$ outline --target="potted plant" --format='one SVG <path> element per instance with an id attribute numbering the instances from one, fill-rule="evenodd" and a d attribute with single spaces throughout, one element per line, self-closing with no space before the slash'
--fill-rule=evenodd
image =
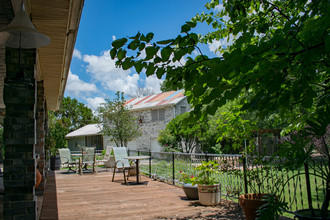
<path id="1" fill-rule="evenodd" d="M 250 166 L 244 165 L 242 170 L 232 166 L 225 160 L 222 161 L 221 172 L 225 172 L 240 178 L 242 183 L 247 183 L 242 186 L 232 186 L 227 189 L 235 194 L 239 195 L 239 202 L 243 210 L 246 220 L 263 219 L 278 219 L 280 215 L 286 207 L 286 203 L 280 201 L 280 195 L 285 184 L 278 176 L 272 175 L 272 165 L 269 160 L 265 160 L 263 156 L 255 157 L 250 156 L 249 159 L 251 162 Z M 265 187 L 264 182 L 271 182 L 273 185 Z M 241 194 L 243 187 L 245 191 L 245 194 Z M 245 160 L 246 156 L 243 154 L 244 164 Z"/>
<path id="2" fill-rule="evenodd" d="M 192 178 L 194 178 L 194 176 L 193 175 L 189 175 L 182 171 L 180 171 L 180 175 L 181 175 L 179 180 L 183 183 L 182 187 L 184 192 L 185 192 L 186 196 L 189 200 L 198 200 L 198 189 L 197 185 L 192 185 Z"/>
<path id="3" fill-rule="evenodd" d="M 302 130 L 292 133 L 290 138 L 283 143 L 280 150 L 276 155 L 283 160 L 282 166 L 288 169 L 295 169 L 303 167 L 305 171 L 299 175 L 305 175 L 306 185 L 309 186 L 309 176 L 314 175 L 324 180 L 326 184 L 325 186 L 322 204 L 320 209 L 313 208 L 311 190 L 307 189 L 308 203 L 309 207 L 310 208 L 296 211 L 296 218 L 301 220 L 312 219 L 325 219 L 329 220 L 330 218 L 329 204 L 330 200 L 330 148 L 329 144 L 330 140 L 330 122 L 328 113 L 325 112 L 317 117 L 317 119 L 311 119 L 307 121 L 307 125 Z"/>
<path id="4" fill-rule="evenodd" d="M 210 205 L 216 205 L 220 203 L 220 185 L 219 181 L 216 176 L 220 171 L 219 164 L 215 161 L 207 161 L 209 162 L 202 161 L 202 164 L 201 164 L 195 168 L 197 174 L 195 177 L 191 178 L 192 180 L 192 184 L 195 185 L 197 184 L 198 188 L 199 203 L 203 205 L 209 206 Z"/>

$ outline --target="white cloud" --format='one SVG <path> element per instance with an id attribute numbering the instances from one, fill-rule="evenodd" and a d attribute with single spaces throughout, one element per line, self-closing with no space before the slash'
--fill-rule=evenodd
<path id="1" fill-rule="evenodd" d="M 91 75 L 92 79 L 97 81 L 101 83 L 102 87 L 107 90 L 116 91 L 120 91 L 128 94 L 134 91 L 138 88 L 138 84 L 139 76 L 138 74 L 131 74 L 131 70 L 124 70 L 115 66 L 115 61 L 110 58 L 109 50 L 102 52 L 100 56 L 90 55 L 83 55 L 83 61 L 87 63 L 87 67 L 86 71 Z"/>
<path id="2" fill-rule="evenodd" d="M 74 49 L 73 53 L 73 57 L 80 59 L 82 59 L 82 55 L 80 51 L 76 49 Z"/>
<path id="3" fill-rule="evenodd" d="M 84 82 L 83 80 L 79 79 L 79 76 L 72 73 L 70 69 L 69 73 L 66 88 L 66 92 L 68 96 L 73 96 L 78 98 L 79 97 L 83 95 L 86 95 L 97 92 L 99 91 L 96 86 L 95 84 L 91 83 Z"/>
<path id="4" fill-rule="evenodd" d="M 238 33 L 237 36 L 230 34 L 229 37 L 219 40 L 215 40 L 208 44 L 210 51 L 215 53 L 219 56 L 221 55 L 219 51 L 216 51 L 221 47 L 222 49 L 226 49 L 229 45 L 230 46 L 234 43 L 235 39 L 239 39 L 238 38 L 243 35 L 240 33 Z"/>
<path id="5" fill-rule="evenodd" d="M 116 36 L 114 35 L 112 35 L 112 40 L 115 41 L 116 40 Z"/>
<path id="6" fill-rule="evenodd" d="M 224 8 L 223 4 L 221 3 L 220 3 L 214 7 L 214 11 L 219 12 L 221 12 Z"/>
<path id="7" fill-rule="evenodd" d="M 94 111 L 99 107 L 101 103 L 106 103 L 106 100 L 104 98 L 100 97 L 96 97 L 92 98 L 86 98 L 87 104 L 87 106 L 93 110 Z"/>
<path id="8" fill-rule="evenodd" d="M 158 79 L 156 75 L 152 75 L 152 76 L 147 77 L 145 81 L 145 87 L 151 89 L 156 93 L 160 93 L 161 92 L 160 87 L 160 83 L 164 82 L 162 81 L 164 80 Z"/>

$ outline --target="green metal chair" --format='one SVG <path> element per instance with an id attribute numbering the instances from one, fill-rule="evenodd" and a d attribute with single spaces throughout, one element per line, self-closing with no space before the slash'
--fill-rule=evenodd
<path id="1" fill-rule="evenodd" d="M 125 173 L 127 169 L 128 173 L 127 178 L 128 181 L 129 176 L 134 175 L 135 167 L 135 166 L 130 163 L 128 159 L 126 159 L 124 158 L 128 156 L 126 147 L 113 147 L 112 150 L 114 156 L 115 164 L 113 172 L 113 175 L 112 182 L 114 182 L 115 172 L 116 174 L 116 169 L 122 169 L 123 171 L 124 181 L 126 185 L 127 183 L 126 179 L 126 175 Z"/>
<path id="2" fill-rule="evenodd" d="M 69 168 L 67 172 L 71 171 L 76 172 L 76 170 L 72 169 L 74 166 L 75 168 L 78 163 L 78 162 L 73 160 L 71 154 L 70 149 L 68 148 L 60 148 L 62 149 L 58 149 L 59 154 L 60 156 L 61 166 L 67 166 Z"/>
<path id="3" fill-rule="evenodd" d="M 84 167 L 86 171 L 89 165 L 92 166 L 92 173 L 95 173 L 96 171 L 95 167 L 96 163 L 96 160 L 95 147 L 82 147 L 82 156 L 79 162 L 79 173 L 82 174 L 83 174 L 83 167 Z"/>

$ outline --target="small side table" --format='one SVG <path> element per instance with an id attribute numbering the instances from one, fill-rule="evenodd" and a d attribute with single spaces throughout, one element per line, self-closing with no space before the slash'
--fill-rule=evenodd
<path id="1" fill-rule="evenodd" d="M 125 159 L 134 160 L 136 161 L 136 182 L 132 184 L 144 184 L 144 183 L 139 181 L 139 161 L 145 159 L 150 159 L 150 156 L 127 156 L 129 157 L 125 157 Z"/>

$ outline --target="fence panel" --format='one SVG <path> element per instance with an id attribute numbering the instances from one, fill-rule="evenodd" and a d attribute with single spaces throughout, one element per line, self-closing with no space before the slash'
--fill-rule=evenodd
<path id="1" fill-rule="evenodd" d="M 139 151 L 130 150 L 129 155 L 150 155 L 152 160 L 145 160 L 141 161 L 140 169 L 144 173 L 154 178 L 174 184 L 183 184 L 180 181 L 180 173 L 183 172 L 189 175 L 197 175 L 195 168 L 204 161 L 217 161 L 220 165 L 220 172 L 216 177 L 221 184 L 221 193 L 227 199 L 237 199 L 240 194 L 245 194 L 247 189 L 247 193 L 261 192 L 262 193 L 277 193 L 280 199 L 288 203 L 288 210 L 291 211 L 308 208 L 308 201 L 307 197 L 305 173 L 303 168 L 293 171 L 283 169 L 279 169 L 276 162 L 268 162 L 269 157 L 261 158 L 264 163 L 256 163 L 254 162 L 261 159 L 255 157 L 247 157 L 245 165 L 243 155 L 219 154 L 191 154 L 183 153 L 161 152 Z M 312 201 L 314 208 L 320 208 L 326 185 L 325 181 L 318 177 L 314 170 L 309 170 L 311 187 Z M 244 175 L 244 168 L 247 174 L 245 180 Z M 316 163 L 309 165 L 312 166 L 321 165 Z"/>

